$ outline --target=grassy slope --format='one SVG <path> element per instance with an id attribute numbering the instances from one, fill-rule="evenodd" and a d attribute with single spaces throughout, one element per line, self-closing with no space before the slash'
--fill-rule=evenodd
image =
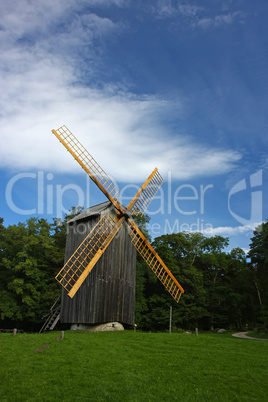
<path id="1" fill-rule="evenodd" d="M 60 341 L 54 339 L 60 336 L 58 332 L 22 335 L 0 334 L 0 401 L 77 401 L 81 400 L 140 401 L 199 401 L 265 401 L 267 396 L 267 360 L 268 342 L 233 338 L 230 334 L 219 335 L 215 334 L 201 334 L 197 337 L 193 335 L 160 333 L 135 333 L 131 331 L 103 333 L 82 333 L 66 331 L 64 340 Z"/>

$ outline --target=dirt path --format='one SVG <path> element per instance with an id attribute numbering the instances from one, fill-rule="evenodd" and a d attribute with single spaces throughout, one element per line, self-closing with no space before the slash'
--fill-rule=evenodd
<path id="1" fill-rule="evenodd" d="M 268 341 L 268 339 L 258 338 L 251 337 L 247 336 L 247 333 L 249 332 L 240 332 L 238 333 L 232 334 L 232 336 L 239 338 L 250 339 L 255 340 Z"/>

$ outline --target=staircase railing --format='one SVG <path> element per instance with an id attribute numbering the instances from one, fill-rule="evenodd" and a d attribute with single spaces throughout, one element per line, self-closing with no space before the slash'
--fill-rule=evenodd
<path id="1" fill-rule="evenodd" d="M 50 308 L 50 312 L 43 318 L 47 317 L 46 321 L 45 322 L 41 328 L 39 332 L 40 333 L 47 330 L 53 330 L 60 318 L 60 316 L 61 304 L 59 304 L 61 297 L 61 293 Z"/>

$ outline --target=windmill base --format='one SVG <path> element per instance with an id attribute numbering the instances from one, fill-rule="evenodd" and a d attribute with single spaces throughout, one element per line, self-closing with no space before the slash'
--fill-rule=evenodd
<path id="1" fill-rule="evenodd" d="M 120 331 L 124 330 L 124 328 L 122 324 L 118 322 L 110 322 L 108 323 L 103 323 L 95 325 L 94 323 L 93 325 L 87 324 L 89 325 L 83 324 L 74 324 L 71 326 L 71 330 L 77 331 L 96 332 L 115 331 Z"/>

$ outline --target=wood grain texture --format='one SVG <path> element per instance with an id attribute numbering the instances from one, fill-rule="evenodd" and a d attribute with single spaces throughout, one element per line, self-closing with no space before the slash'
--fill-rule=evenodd
<path id="1" fill-rule="evenodd" d="M 112 321 L 116 321 L 127 324 L 134 325 L 135 296 L 136 274 L 136 251 L 131 242 L 128 231 L 128 227 L 125 222 L 122 227 L 105 252 L 88 276 L 72 300 L 63 289 L 62 296 L 61 322 L 73 324 L 92 324 Z M 67 223 L 68 227 L 66 246 L 65 261 L 68 259 L 101 217 L 103 215 L 110 215 L 114 216 L 116 213 L 114 208 L 110 202 L 106 202 L 88 209 Z"/>

